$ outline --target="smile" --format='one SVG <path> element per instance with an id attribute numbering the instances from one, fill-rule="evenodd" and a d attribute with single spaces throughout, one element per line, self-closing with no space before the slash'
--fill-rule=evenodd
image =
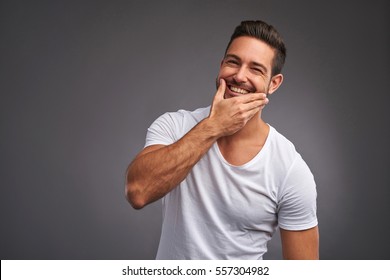
<path id="1" fill-rule="evenodd" d="M 233 92 L 239 93 L 242 94 L 248 94 L 249 92 L 250 91 L 241 88 L 233 87 L 235 86 L 230 86 L 229 89 Z"/>

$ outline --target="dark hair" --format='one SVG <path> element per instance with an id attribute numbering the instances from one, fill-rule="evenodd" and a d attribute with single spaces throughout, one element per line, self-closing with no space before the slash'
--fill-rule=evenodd
<path id="1" fill-rule="evenodd" d="M 275 50 L 275 56 L 273 60 L 272 71 L 272 76 L 281 73 L 285 61 L 286 55 L 286 48 L 284 44 L 283 40 L 277 30 L 271 25 L 259 20 L 254 21 L 242 21 L 240 25 L 235 28 L 234 32 L 231 37 L 225 52 L 226 53 L 233 40 L 239 37 L 243 36 L 247 36 L 256 38 L 266 43 Z"/>

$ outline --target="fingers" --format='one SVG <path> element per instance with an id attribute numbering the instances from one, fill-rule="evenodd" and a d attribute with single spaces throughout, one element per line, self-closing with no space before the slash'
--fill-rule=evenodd
<path id="1" fill-rule="evenodd" d="M 251 93 L 253 94 L 248 94 L 236 97 L 234 98 L 237 98 L 241 99 L 242 104 L 243 103 L 248 103 L 260 100 L 262 100 L 266 102 L 266 105 L 269 101 L 266 94 L 262 93 Z"/>
<path id="2" fill-rule="evenodd" d="M 229 100 L 230 101 L 235 104 L 240 104 L 240 110 L 246 111 L 256 109 L 262 109 L 269 103 L 269 99 L 267 98 L 266 94 L 260 93 L 252 93 L 254 94 L 250 94 L 236 97 Z"/>
<path id="3" fill-rule="evenodd" d="M 241 109 L 247 112 L 251 115 L 253 116 L 256 113 L 264 108 L 269 102 L 269 101 L 265 94 L 259 94 L 259 96 L 258 97 L 254 97 L 254 99 L 248 99 L 248 101 L 242 105 Z"/>
<path id="4" fill-rule="evenodd" d="M 269 102 L 267 98 L 266 100 L 258 100 L 248 103 L 245 104 L 247 110 L 259 109 L 263 109 L 268 103 Z"/>
<path id="5" fill-rule="evenodd" d="M 220 81 L 218 89 L 215 95 L 215 100 L 219 101 L 224 99 L 224 96 L 226 88 L 226 83 L 224 79 L 220 79 Z"/>
<path id="6" fill-rule="evenodd" d="M 269 102 L 264 93 L 255 93 L 224 99 L 226 88 L 226 84 L 225 80 L 221 79 L 211 107 L 209 118 L 221 131 L 221 135 L 230 135 L 241 129 L 258 112 Z"/>

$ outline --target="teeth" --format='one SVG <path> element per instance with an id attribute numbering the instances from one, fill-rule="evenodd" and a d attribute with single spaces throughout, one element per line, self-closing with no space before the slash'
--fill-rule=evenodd
<path id="1" fill-rule="evenodd" d="M 235 92 L 238 93 L 242 94 L 246 94 L 250 92 L 249 91 L 239 88 L 231 86 L 230 89 Z"/>

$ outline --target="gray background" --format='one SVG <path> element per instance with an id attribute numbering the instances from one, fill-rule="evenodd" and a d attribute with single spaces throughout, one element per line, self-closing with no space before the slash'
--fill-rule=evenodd
<path id="1" fill-rule="evenodd" d="M 175 111 L 180 108 L 193 109 L 209 105 L 215 92 L 215 79 L 224 50 L 234 27 L 243 19 L 263 19 L 276 26 L 285 39 L 288 49 L 284 84 L 273 96 L 263 114 L 264 118 L 294 143 L 313 171 L 318 185 L 318 213 L 321 237 L 321 259 L 390 259 L 390 252 L 390 205 L 389 61 L 389 5 L 387 0 L 355 1 L 141 1 L 0 1 L 0 121 L 1 127 L 0 150 L 1 202 L 0 259 L 153 259 L 158 245 L 161 222 L 160 202 L 156 202 L 140 211 L 133 210 L 124 198 L 124 175 L 127 165 L 143 146 L 146 130 L 153 120 L 166 111 Z M 281 259 L 279 235 L 271 243 L 267 259 Z"/>

